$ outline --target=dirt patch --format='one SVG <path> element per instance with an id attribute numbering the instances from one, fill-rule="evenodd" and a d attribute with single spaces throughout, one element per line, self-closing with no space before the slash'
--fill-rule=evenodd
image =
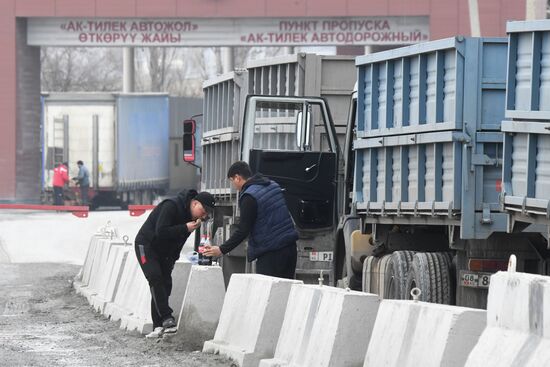
<path id="1" fill-rule="evenodd" d="M 70 283 L 79 270 L 78 266 L 63 264 L 0 264 L 0 359 L 2 365 L 11 366 L 182 366 L 203 366 L 208 367 L 231 366 L 232 363 L 218 356 L 191 351 L 184 345 L 179 345 L 168 340 L 148 340 L 136 332 L 129 332 L 119 329 L 119 325 L 94 312 L 83 297 L 76 295 Z"/>

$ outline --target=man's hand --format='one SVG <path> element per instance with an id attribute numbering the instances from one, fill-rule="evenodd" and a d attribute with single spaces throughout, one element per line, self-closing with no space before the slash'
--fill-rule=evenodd
<path id="1" fill-rule="evenodd" d="M 201 220 L 199 219 L 195 220 L 197 221 L 193 221 L 186 223 L 187 228 L 190 233 L 192 232 L 199 227 L 200 227 L 201 223 Z"/>
<path id="2" fill-rule="evenodd" d="M 203 255 L 209 257 L 218 257 L 222 256 L 222 253 L 219 246 L 205 246 L 204 249 Z"/>

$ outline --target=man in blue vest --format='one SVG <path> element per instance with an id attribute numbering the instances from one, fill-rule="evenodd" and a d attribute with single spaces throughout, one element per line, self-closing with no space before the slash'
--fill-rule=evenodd
<path id="1" fill-rule="evenodd" d="M 256 260 L 256 272 L 260 274 L 292 279 L 295 275 L 297 256 L 297 250 L 296 243 L 298 235 L 285 201 L 282 190 L 278 184 L 264 177 L 260 174 L 252 175 L 249 165 L 245 162 L 241 161 L 235 163 L 229 168 L 227 176 L 239 194 L 240 221 L 238 228 L 230 238 L 220 246 L 210 246 L 205 249 L 204 255 L 218 257 L 231 251 L 248 237 L 248 262 Z"/>

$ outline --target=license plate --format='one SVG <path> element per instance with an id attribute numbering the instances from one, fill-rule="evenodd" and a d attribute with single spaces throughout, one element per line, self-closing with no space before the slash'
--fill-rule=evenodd
<path id="1" fill-rule="evenodd" d="M 490 276 L 493 274 L 483 273 L 477 273 L 461 272 L 461 285 L 465 287 L 482 288 L 488 288 L 490 283 Z"/>
<path id="2" fill-rule="evenodd" d="M 333 256 L 333 252 L 319 252 L 313 251 L 311 252 L 310 253 L 310 261 L 321 261 L 328 262 L 332 261 Z"/>

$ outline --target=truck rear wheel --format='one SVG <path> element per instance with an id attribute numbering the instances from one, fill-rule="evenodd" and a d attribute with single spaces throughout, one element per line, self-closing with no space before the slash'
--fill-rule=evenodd
<path id="1" fill-rule="evenodd" d="M 391 299 L 409 299 L 407 284 L 408 275 L 411 264 L 413 262 L 414 252 L 412 251 L 397 251 L 392 254 L 388 266 L 388 276 L 389 280 L 388 288 L 386 292 L 386 298 Z"/>
<path id="2" fill-rule="evenodd" d="M 410 292 L 413 288 L 418 288 L 422 291 L 419 300 L 427 302 L 446 304 L 452 304 L 453 296 L 451 273 L 451 254 L 438 252 L 439 253 L 416 253 L 413 258 L 407 281 L 407 290 L 408 298 L 411 299 Z"/>

